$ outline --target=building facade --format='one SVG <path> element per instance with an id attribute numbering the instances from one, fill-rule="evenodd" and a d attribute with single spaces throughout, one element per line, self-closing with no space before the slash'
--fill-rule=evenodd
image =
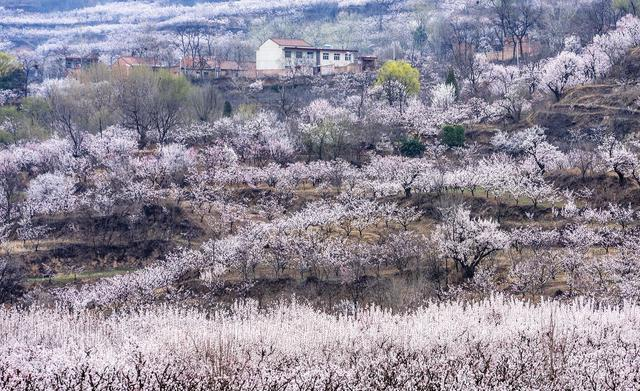
<path id="1" fill-rule="evenodd" d="M 236 77 L 256 79 L 256 63 L 252 62 L 241 62 L 229 60 L 223 60 L 210 57 L 203 57 L 194 59 L 190 57 L 181 58 L 180 65 L 180 69 L 183 74 L 193 79 L 209 79 L 232 78 Z"/>
<path id="2" fill-rule="evenodd" d="M 358 51 L 350 49 L 337 49 L 330 47 L 316 47 L 300 39 L 290 39 L 272 38 L 261 44 L 256 53 L 256 67 L 257 77 L 280 76 L 293 73 L 304 75 L 320 74 L 324 75 L 348 72 L 357 72 L 361 70 L 357 55 Z"/>
<path id="3" fill-rule="evenodd" d="M 99 63 L 99 59 L 97 55 L 90 55 L 86 56 L 69 56 L 65 57 L 65 74 L 68 75 L 82 69 L 86 69 Z"/>

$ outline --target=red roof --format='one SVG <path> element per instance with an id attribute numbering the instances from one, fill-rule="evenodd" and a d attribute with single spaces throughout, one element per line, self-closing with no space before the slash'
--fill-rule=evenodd
<path id="1" fill-rule="evenodd" d="M 293 39 L 275 38 L 271 38 L 272 41 L 281 46 L 303 47 L 313 47 L 313 46 L 304 40 L 300 39 Z"/>

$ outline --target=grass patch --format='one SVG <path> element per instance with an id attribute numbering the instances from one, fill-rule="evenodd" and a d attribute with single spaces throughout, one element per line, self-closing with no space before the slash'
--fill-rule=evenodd
<path id="1" fill-rule="evenodd" d="M 44 283 L 49 282 L 57 284 L 66 284 L 81 281 L 88 281 L 111 277 L 118 275 L 126 274 L 134 270 L 131 269 L 110 269 L 112 270 L 71 273 L 58 273 L 50 277 L 33 277 L 27 278 L 27 282 L 31 284 Z"/>

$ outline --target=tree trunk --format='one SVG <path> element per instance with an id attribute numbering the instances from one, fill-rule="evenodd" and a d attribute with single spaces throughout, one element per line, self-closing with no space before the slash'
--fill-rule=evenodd
<path id="1" fill-rule="evenodd" d="M 619 183 L 620 186 L 624 186 L 626 183 L 626 179 L 623 173 L 620 171 L 616 169 L 615 172 L 617 174 Z"/>
<path id="2" fill-rule="evenodd" d="M 461 265 L 463 278 L 466 280 L 469 280 L 473 278 L 475 274 L 475 266 L 469 265 L 470 266 L 465 265 Z"/>

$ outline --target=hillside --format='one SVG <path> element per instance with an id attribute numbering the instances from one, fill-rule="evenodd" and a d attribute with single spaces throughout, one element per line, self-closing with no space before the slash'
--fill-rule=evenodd
<path id="1" fill-rule="evenodd" d="M 565 94 L 559 102 L 550 103 L 532 113 L 530 122 L 537 123 L 549 129 L 552 135 L 559 139 L 566 138 L 570 130 L 577 131 L 596 128 L 606 128 L 623 138 L 640 130 L 640 102 L 638 98 L 640 94 L 640 49 L 636 48 L 627 53 L 613 69 L 609 77 L 594 84 L 578 86 L 571 89 Z"/>
<path id="2" fill-rule="evenodd" d="M 0 8 L 0 163 L 0 390 L 192 391 L 333 391 L 640 390 L 640 18 L 636 1 L 316 0 L 239 0 L 185 4 L 166 1 L 88 2 L 75 9 L 76 2 L 22 2 L 24 9 Z"/>

